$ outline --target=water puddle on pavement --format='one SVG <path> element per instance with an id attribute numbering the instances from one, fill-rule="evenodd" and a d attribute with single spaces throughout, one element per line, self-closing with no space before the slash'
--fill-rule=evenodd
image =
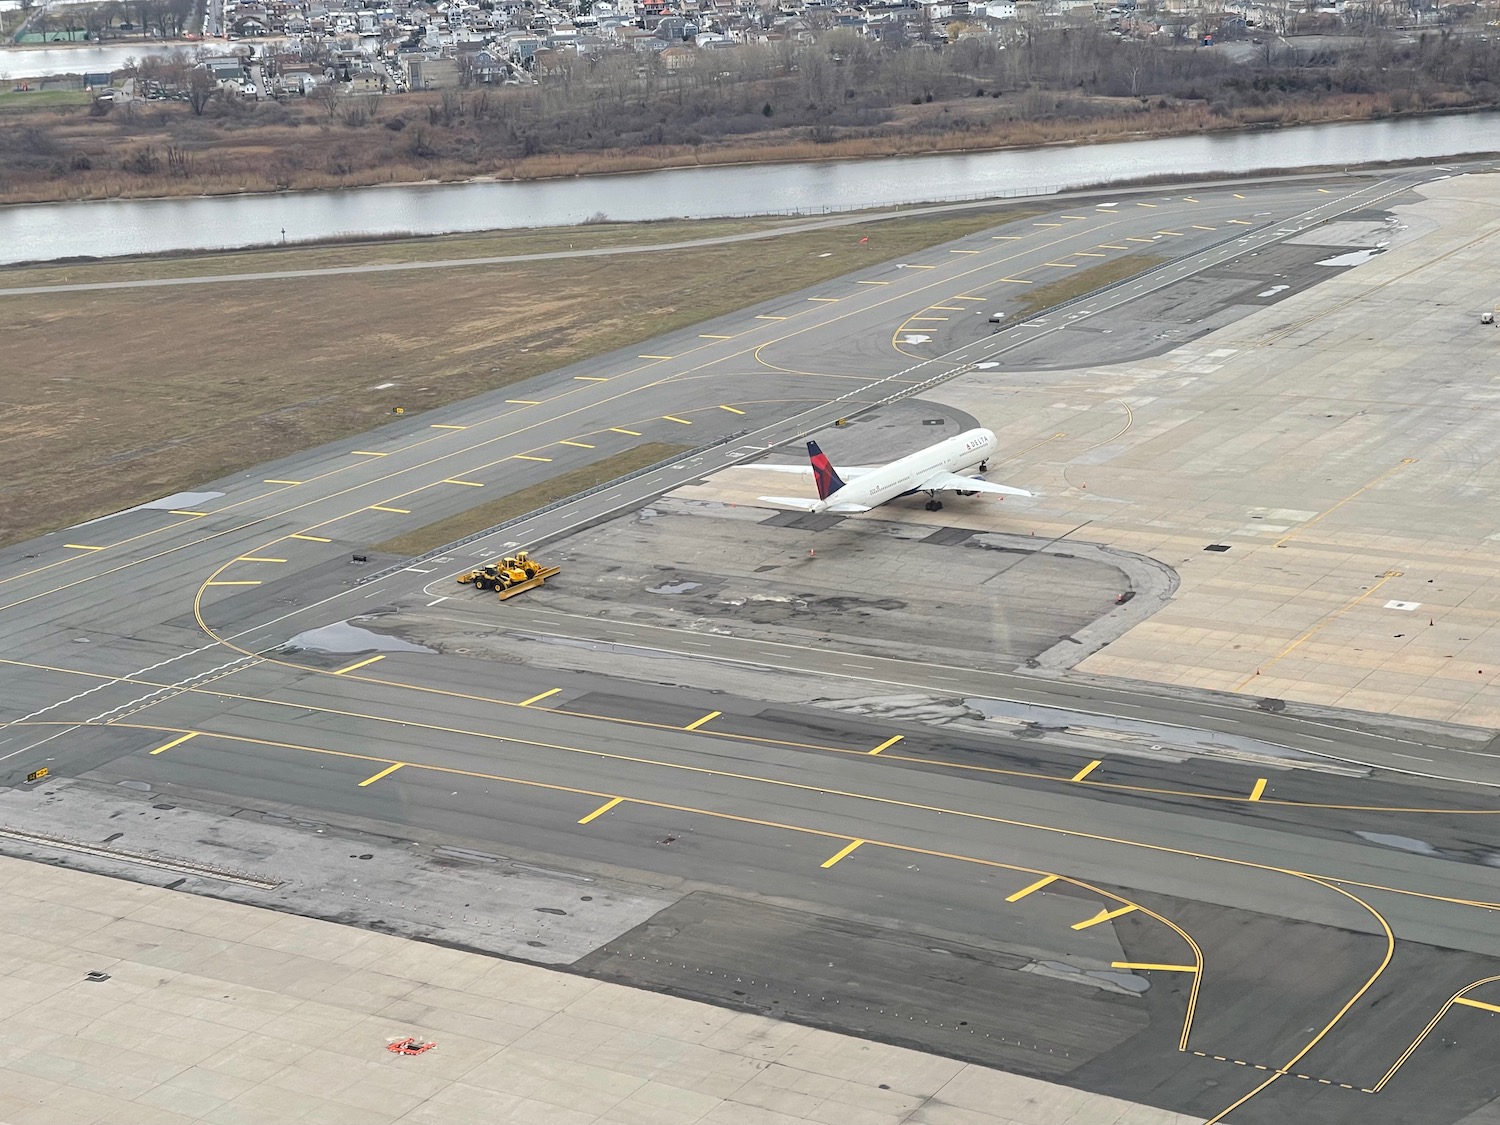
<path id="1" fill-rule="evenodd" d="M 348 621 L 340 621 L 329 625 L 299 633 L 288 640 L 282 647 L 283 651 L 311 651 L 333 654 L 355 654 L 374 651 L 381 652 L 413 652 L 432 653 L 437 650 L 390 635 L 355 626 Z"/>

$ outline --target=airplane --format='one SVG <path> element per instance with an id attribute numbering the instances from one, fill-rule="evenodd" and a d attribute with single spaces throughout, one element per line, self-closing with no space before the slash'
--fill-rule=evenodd
<path id="1" fill-rule="evenodd" d="M 997 448 L 997 439 L 991 430 L 981 428 L 968 431 L 881 466 L 857 466 L 836 470 L 814 440 L 807 443 L 810 467 L 760 464 L 747 467 L 814 477 L 819 499 L 772 496 L 759 497 L 777 506 L 815 513 L 864 513 L 890 500 L 923 492 L 928 494 L 926 509 L 934 512 L 944 507 L 937 494 L 947 491 L 964 497 L 984 493 L 1030 497 L 1031 492 L 963 474 L 987 471 L 987 460 Z"/>

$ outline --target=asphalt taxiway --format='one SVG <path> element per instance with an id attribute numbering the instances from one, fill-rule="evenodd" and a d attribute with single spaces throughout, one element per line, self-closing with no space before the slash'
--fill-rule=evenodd
<path id="1" fill-rule="evenodd" d="M 1305 181 L 1088 201 L 1015 223 L 457 406 L 205 486 L 197 493 L 48 536 L 0 555 L 0 622 L 7 687 L 0 704 L 4 820 L 107 847 L 161 848 L 148 818 L 124 817 L 120 839 L 60 810 L 113 792 L 123 811 L 164 804 L 236 814 L 197 846 L 224 866 L 276 868 L 284 854 L 270 835 L 236 835 L 234 820 L 274 813 L 327 827 L 338 851 L 355 824 L 377 856 L 426 841 L 499 860 L 468 878 L 496 896 L 512 863 L 618 882 L 661 909 L 601 923 L 581 971 L 961 1056 L 1217 1121 L 1450 1122 L 1496 1098 L 1484 1028 L 1500 1007 L 1493 923 L 1500 887 L 1484 829 L 1495 810 L 1486 733 L 1341 715 L 940 660 L 914 661 L 876 647 L 834 662 L 841 645 L 598 617 L 569 606 L 486 604 L 474 630 L 488 660 L 422 636 L 476 615 L 453 595 L 452 570 L 506 545 L 558 542 L 662 495 L 866 407 L 917 394 L 980 364 L 1043 362 L 1070 324 L 1223 276 L 1329 219 L 1407 199 L 1420 173 L 1385 179 Z M 1038 730 L 956 730 L 806 706 L 830 679 L 870 695 L 903 691 L 1045 704 L 1077 716 L 1140 721 L 1262 742 L 1291 756 L 1083 752 Z M 697 452 L 509 526 L 453 555 L 351 562 L 371 544 L 644 440 L 691 441 Z M 1144 246 L 1164 264 L 1045 318 L 995 330 L 987 318 L 1023 289 Z M 306 874 L 255 900 L 376 925 L 399 906 L 320 902 Z M 1182 338 L 1147 331 L 1093 336 L 1092 363 L 1166 351 Z M 1464 783 L 1389 769 L 1415 743 Z M 292 640 L 349 621 L 370 632 L 321 649 Z M 471 943 L 524 957 L 526 948 L 483 934 Z M 754 690 L 757 676 L 791 694 L 774 704 Z M 725 969 L 763 983 L 758 994 L 734 986 Z"/>

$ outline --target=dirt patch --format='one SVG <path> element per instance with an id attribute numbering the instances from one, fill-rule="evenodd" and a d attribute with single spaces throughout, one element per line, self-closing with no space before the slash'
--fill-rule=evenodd
<path id="1" fill-rule="evenodd" d="M 1027 290 L 1018 300 L 1023 307 L 1022 315 L 1031 315 L 1077 297 L 1133 277 L 1157 266 L 1169 259 L 1153 255 L 1133 255 L 1107 262 L 1098 266 L 1076 272 L 1058 281 Z"/>
<path id="2" fill-rule="evenodd" d="M 0 368 L 0 465 L 0 545 L 154 499 L 318 444 L 371 430 L 401 406 L 410 414 L 466 398 L 992 226 L 998 212 L 896 218 L 850 228 L 798 232 L 764 240 L 633 255 L 152 289 L 11 296 L 1 299 L 0 353 L 14 358 Z M 0 270 L 0 287 L 32 285 L 36 270 Z M 245 272 L 237 263 L 266 255 L 222 255 L 223 272 Z M 97 280 L 109 280 L 110 265 L 89 267 Z M 126 280 L 142 263 L 118 266 Z"/>
<path id="3" fill-rule="evenodd" d="M 372 550 L 409 557 L 415 556 L 535 510 L 599 484 L 689 451 L 692 447 L 667 443 L 645 443 L 624 452 L 584 466 L 378 544 Z"/>

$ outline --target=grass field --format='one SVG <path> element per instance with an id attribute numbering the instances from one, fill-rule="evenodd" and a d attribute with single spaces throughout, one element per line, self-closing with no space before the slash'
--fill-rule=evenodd
<path id="1" fill-rule="evenodd" d="M 0 113 L 16 113 L 46 107 L 75 106 L 88 106 L 91 97 L 83 90 L 60 89 L 16 91 L 13 82 L 0 82 Z"/>
<path id="2" fill-rule="evenodd" d="M 807 231 L 758 241 L 647 254 L 202 286 L 0 297 L 0 402 L 0 543 L 13 542 L 178 491 L 274 458 L 376 427 L 400 404 L 409 414 L 467 397 L 987 227 L 1017 214 L 998 211 L 891 218 L 853 228 Z M 213 273 L 264 269 L 267 257 L 285 262 L 364 254 L 408 254 L 424 247 L 430 257 L 466 256 L 453 248 L 554 246 L 559 239 L 636 237 L 656 243 L 668 224 L 641 231 L 596 228 L 402 244 L 216 256 Z M 148 268 L 174 272 L 169 262 L 89 266 L 92 279 L 133 278 Z M 0 288 L 36 284 L 55 270 L 0 269 Z M 174 271 L 200 270 L 208 259 L 193 258 Z M 719 223 L 683 227 L 700 235 Z"/>
<path id="3" fill-rule="evenodd" d="M 1028 289 L 1019 298 L 1023 315 L 1031 315 L 1071 299 L 1140 274 L 1168 260 L 1167 258 L 1143 254 L 1114 259 L 1098 266 L 1076 272 L 1058 281 Z"/>
<path id="4" fill-rule="evenodd" d="M 373 550 L 410 557 L 415 556 L 566 498 L 587 489 L 688 451 L 692 446 L 663 443 L 645 443 L 631 449 L 564 473 L 547 480 L 378 544 Z"/>

